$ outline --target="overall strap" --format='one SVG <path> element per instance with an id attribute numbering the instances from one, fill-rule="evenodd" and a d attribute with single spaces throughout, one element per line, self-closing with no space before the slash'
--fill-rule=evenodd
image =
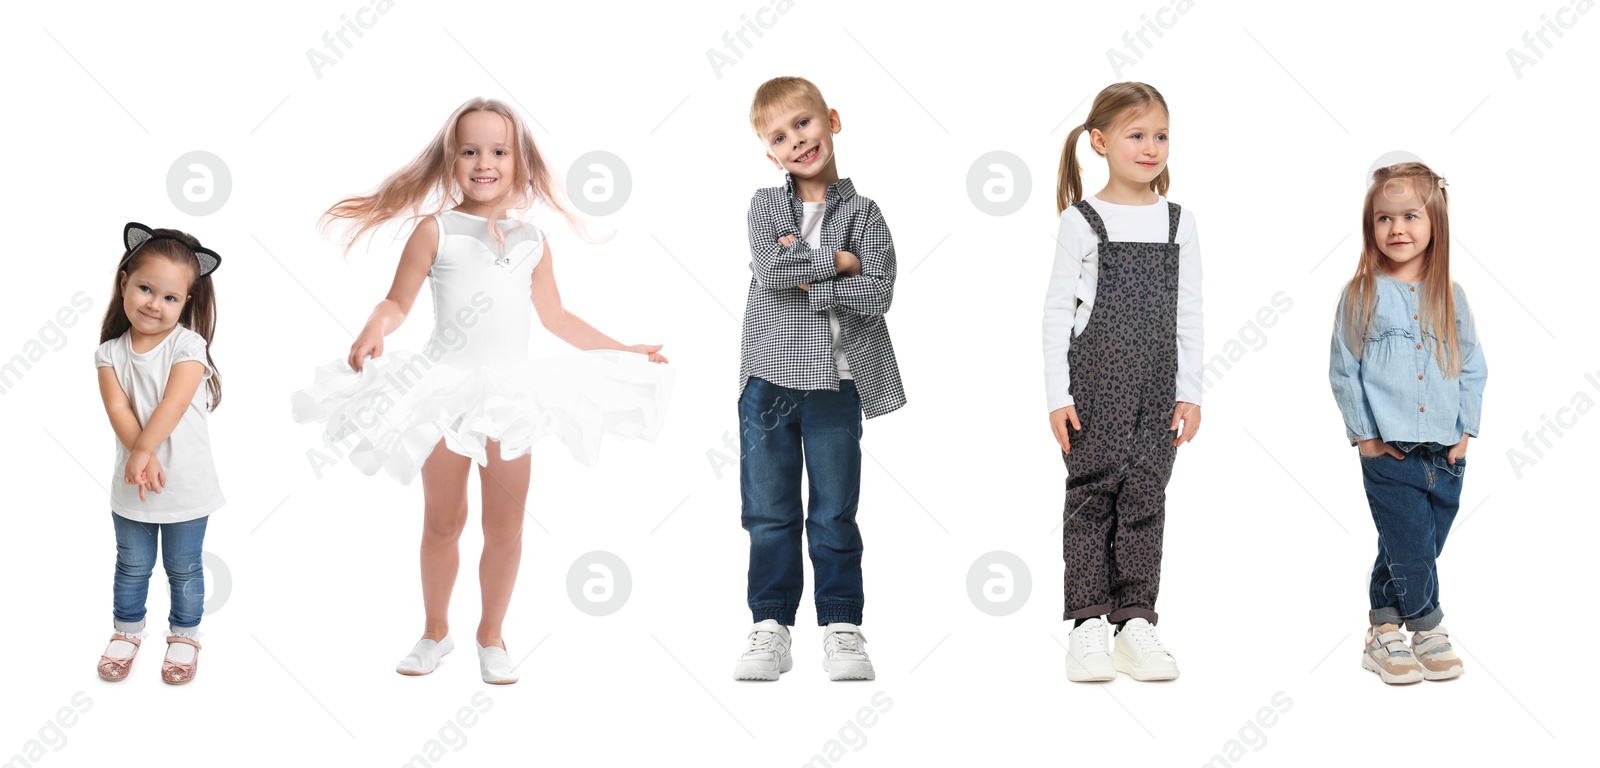
<path id="1" fill-rule="evenodd" d="M 1072 204 L 1082 215 L 1089 224 L 1098 238 L 1101 244 L 1105 244 L 1110 241 L 1102 219 L 1090 203 L 1085 199 Z"/>
<path id="2" fill-rule="evenodd" d="M 1168 201 L 1169 217 L 1169 244 L 1175 244 L 1181 212 L 1181 207 L 1175 203 Z"/>

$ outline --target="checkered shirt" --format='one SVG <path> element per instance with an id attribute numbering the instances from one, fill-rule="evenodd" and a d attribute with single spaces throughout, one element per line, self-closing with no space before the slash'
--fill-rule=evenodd
<path id="1" fill-rule="evenodd" d="M 827 187 L 821 231 L 821 249 L 812 250 L 798 231 L 804 207 L 788 174 L 784 186 L 758 189 L 748 211 L 752 276 L 747 299 L 741 343 L 740 394 L 752 375 L 794 390 L 839 389 L 840 383 L 832 350 L 832 334 L 826 310 L 833 309 L 840 325 L 842 346 L 861 400 L 864 417 L 869 419 L 901 408 L 906 400 L 884 316 L 892 302 L 896 264 L 890 232 L 875 202 L 856 194 L 850 179 L 840 179 Z M 845 277 L 836 273 L 834 251 L 848 251 L 861 261 L 860 275 Z M 789 246 L 780 246 L 777 240 L 788 234 L 796 237 Z M 797 287 L 808 283 L 809 291 Z"/>

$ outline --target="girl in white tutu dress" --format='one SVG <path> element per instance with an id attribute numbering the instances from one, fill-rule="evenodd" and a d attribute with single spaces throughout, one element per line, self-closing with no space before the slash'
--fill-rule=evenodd
<path id="1" fill-rule="evenodd" d="M 498 100 L 474 99 L 459 107 L 427 148 L 369 195 L 345 198 L 326 211 L 323 227 L 348 224 L 346 249 L 381 225 L 401 217 L 419 219 L 404 248 L 390 293 L 375 309 L 346 357 L 318 368 L 312 386 L 291 396 L 295 420 L 326 422 L 325 442 L 347 447 L 352 464 L 369 476 L 381 469 L 404 484 L 421 472 L 425 507 L 421 565 L 426 622 L 422 638 L 396 669 L 404 675 L 429 674 L 454 645 L 448 631 L 448 605 L 459 564 L 458 539 L 467 519 L 467 483 L 470 465 L 476 461 L 482 486 L 484 549 L 479 569 L 483 604 L 476 642 L 484 682 L 502 684 L 518 680 L 501 634 L 520 560 L 522 524 L 530 478 L 529 446 L 546 435 L 556 435 L 582 464 L 593 464 L 603 433 L 653 440 L 661 426 L 673 379 L 658 345 L 624 345 L 562 307 L 549 248 L 541 231 L 505 215 L 543 202 L 581 228 L 559 201 L 547 167 L 520 115 Z M 431 282 L 435 313 L 433 334 L 423 351 L 384 351 L 383 339 L 405 320 L 426 277 Z M 529 361 L 528 344 L 535 310 L 544 328 L 585 353 Z"/>

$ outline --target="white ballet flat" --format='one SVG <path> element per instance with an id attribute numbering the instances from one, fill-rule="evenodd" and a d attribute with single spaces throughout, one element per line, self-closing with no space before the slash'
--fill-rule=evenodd
<path id="1" fill-rule="evenodd" d="M 479 658 L 482 678 L 485 683 L 501 685 L 516 683 L 519 678 L 515 671 L 506 650 L 497 646 L 486 647 L 479 645 L 475 642 Z"/>
<path id="2" fill-rule="evenodd" d="M 432 673 L 437 667 L 441 658 L 453 650 L 454 642 L 447 634 L 440 642 L 425 638 L 418 641 L 409 655 L 402 659 L 396 667 L 397 672 L 404 675 L 424 675 Z"/>

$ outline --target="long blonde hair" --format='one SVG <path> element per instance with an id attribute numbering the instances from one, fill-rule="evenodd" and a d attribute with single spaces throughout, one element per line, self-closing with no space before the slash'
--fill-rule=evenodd
<path id="1" fill-rule="evenodd" d="M 1067 207 L 1083 199 L 1082 175 L 1076 154 L 1076 143 L 1080 135 L 1090 130 L 1098 130 L 1107 135 L 1123 118 L 1124 113 L 1131 109 L 1133 115 L 1141 114 L 1153 105 L 1159 105 L 1164 112 L 1168 110 L 1163 96 L 1153 86 L 1140 82 L 1121 82 L 1106 87 L 1096 96 L 1085 123 L 1073 129 L 1069 134 L 1063 147 L 1058 174 L 1058 215 Z M 1160 174 L 1150 182 L 1150 189 L 1165 196 L 1170 184 L 1170 172 L 1165 165 Z"/>
<path id="2" fill-rule="evenodd" d="M 1363 246 L 1355 274 L 1347 285 L 1344 314 L 1345 342 L 1357 358 L 1361 357 L 1367 330 L 1376 309 L 1376 278 L 1391 262 L 1379 249 L 1375 231 L 1375 208 L 1377 196 L 1396 185 L 1409 184 L 1411 189 L 1423 202 L 1431 230 L 1430 242 L 1423 254 L 1423 276 L 1421 288 L 1421 326 L 1432 348 L 1432 353 L 1447 378 L 1453 378 L 1460 373 L 1462 362 L 1457 332 L 1454 287 L 1449 275 L 1450 245 L 1446 180 L 1421 162 L 1404 162 L 1377 169 L 1365 197 L 1362 211 Z"/>
<path id="3" fill-rule="evenodd" d="M 539 150 L 527 125 L 515 110 L 501 100 L 478 97 L 469 100 L 458 107 L 434 138 L 411 162 L 392 174 L 371 193 L 344 198 L 326 210 L 319 222 L 319 227 L 326 236 L 341 222 L 347 222 L 345 253 L 362 237 L 391 221 L 403 217 L 413 220 L 438 213 L 460 204 L 464 194 L 455 181 L 454 165 L 459 146 L 457 132 L 460 120 L 467 114 L 478 111 L 498 114 L 508 121 L 513 138 L 516 173 L 514 194 L 509 211 L 526 211 L 538 203 L 547 204 L 563 215 L 574 230 L 587 240 L 592 240 L 584 226 L 563 202 L 564 196 Z M 505 237 L 494 220 L 487 223 L 495 238 L 503 243 Z"/>

